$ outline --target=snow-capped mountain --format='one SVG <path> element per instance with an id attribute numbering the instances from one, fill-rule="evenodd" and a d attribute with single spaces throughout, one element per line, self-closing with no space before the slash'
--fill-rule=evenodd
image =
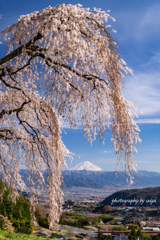
<path id="1" fill-rule="evenodd" d="M 103 170 L 99 167 L 95 165 L 88 161 L 85 161 L 81 163 L 72 168 L 71 170 L 80 170 L 95 171 L 101 171 Z"/>

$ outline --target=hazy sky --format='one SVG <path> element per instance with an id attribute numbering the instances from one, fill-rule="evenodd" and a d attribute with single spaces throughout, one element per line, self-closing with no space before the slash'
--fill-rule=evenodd
<path id="1" fill-rule="evenodd" d="M 138 152 L 135 156 L 138 170 L 144 170 L 160 172 L 160 43 L 160 0 L 100 0 L 96 1 L 94 0 L 88 1 L 80 0 L 72 0 L 66 3 L 74 4 L 81 3 L 85 7 L 97 7 L 106 11 L 111 10 L 110 15 L 116 19 L 116 23 L 110 21 L 111 27 L 117 31 L 113 36 L 119 45 L 122 58 L 126 61 L 129 67 L 133 69 L 134 76 L 128 75 L 125 77 L 124 86 L 124 96 L 129 100 L 139 107 L 143 114 L 138 113 L 139 117 L 137 122 L 141 130 L 140 136 L 142 140 L 142 144 L 137 146 Z M 103 169 L 109 171 L 114 171 L 116 167 L 116 156 L 110 140 L 110 133 L 106 136 L 105 146 L 97 140 L 93 142 L 93 146 L 91 147 L 89 142 L 84 143 L 84 138 L 82 130 L 64 129 L 68 134 L 62 133 L 62 139 L 71 152 L 75 152 L 74 160 L 72 164 L 67 160 L 68 167 L 71 167 L 83 161 L 90 161 Z M 18 19 L 20 15 L 24 15 L 33 12 L 49 6 L 49 5 L 54 6 L 64 2 L 61 0 L 46 1 L 38 0 L 0 0 L 0 14 L 4 14 L 0 22 L 0 31 L 13 23 Z M 3 45 L 0 45 L 0 58 L 4 49 L 3 50 Z"/>

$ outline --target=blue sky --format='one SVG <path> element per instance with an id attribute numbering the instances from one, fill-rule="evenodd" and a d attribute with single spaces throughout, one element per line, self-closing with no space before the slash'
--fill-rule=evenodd
<path id="1" fill-rule="evenodd" d="M 142 145 L 137 145 L 138 153 L 134 155 L 137 163 L 137 170 L 144 170 L 160 172 L 160 43 L 160 0 L 154 0 L 102 0 L 96 1 L 72 0 L 66 3 L 74 4 L 81 3 L 85 7 L 97 7 L 106 11 L 111 10 L 110 15 L 116 19 L 116 22 L 109 22 L 117 32 L 113 36 L 119 44 L 121 56 L 127 63 L 129 67 L 133 69 L 134 76 L 128 75 L 125 78 L 123 95 L 129 100 L 139 107 L 143 114 L 138 113 L 139 117 L 137 121 L 141 131 L 140 136 L 142 140 Z M 110 140 L 110 133 L 105 136 L 105 146 L 97 140 L 93 142 L 93 146 L 91 146 L 89 142 L 84 142 L 84 138 L 82 130 L 64 129 L 68 134 L 62 133 L 62 139 L 70 151 L 75 152 L 74 160 L 72 164 L 67 160 L 67 163 L 69 168 L 83 161 L 90 161 L 103 169 L 109 171 L 114 171 L 116 167 L 116 156 Z M 4 15 L 0 21 L 0 31 L 13 23 L 18 19 L 20 15 L 24 15 L 41 9 L 50 6 L 48 5 L 54 6 L 64 2 L 61 0 L 44 0 L 46 1 L 38 0 L 13 0 L 0 0 L 0 14 Z M 1 57 L 4 50 L 2 45 L 0 45 L 0 55 Z M 120 166 L 119 170 L 122 170 Z"/>

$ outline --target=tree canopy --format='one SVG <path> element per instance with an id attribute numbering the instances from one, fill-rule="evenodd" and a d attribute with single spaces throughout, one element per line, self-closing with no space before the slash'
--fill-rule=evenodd
<path id="1" fill-rule="evenodd" d="M 95 8 L 91 10 L 80 5 L 61 4 L 54 7 L 50 6 L 42 10 L 20 17 L 17 22 L 8 27 L 0 33 L 2 44 L 7 45 L 7 52 L 0 60 L 0 169 L 4 179 L 14 188 L 18 185 L 24 187 L 23 183 L 19 174 L 19 168 L 24 164 L 30 172 L 31 191 L 34 191 L 33 173 L 35 173 L 39 187 L 43 180 L 42 171 L 47 168 L 49 173 L 48 184 L 50 203 L 50 228 L 58 220 L 61 209 L 62 198 L 61 185 L 61 170 L 65 163 L 65 157 L 72 155 L 62 142 L 61 135 L 61 119 L 69 123 L 71 127 L 76 127 L 78 123 L 83 125 L 86 138 L 92 142 L 93 136 L 103 141 L 104 134 L 111 128 L 112 132 L 112 140 L 117 156 L 117 164 L 123 162 L 126 171 L 130 172 L 134 168 L 133 151 L 135 151 L 134 142 L 140 141 L 138 134 L 139 129 L 134 120 L 134 114 L 135 106 L 124 98 L 122 92 L 124 74 L 132 71 L 120 57 L 118 51 L 118 47 L 108 30 L 110 26 L 107 22 L 109 18 L 113 19 L 108 13 Z"/>

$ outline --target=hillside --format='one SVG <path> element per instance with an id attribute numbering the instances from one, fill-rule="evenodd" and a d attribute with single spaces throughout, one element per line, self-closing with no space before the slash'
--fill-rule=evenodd
<path id="1" fill-rule="evenodd" d="M 14 189 L 12 189 L 9 187 L 0 179 L 0 194 L 2 194 L 0 204 L 0 214 L 4 216 L 4 217 L 8 217 L 9 221 L 13 224 L 12 225 L 15 230 L 15 231 L 30 234 L 32 231 L 31 217 L 30 210 L 30 201 L 23 196 L 24 195 L 19 194 L 19 198 L 17 198 L 16 203 L 13 203 L 11 198 L 10 197 L 10 192 Z M 0 227 L 2 230 L 6 227 L 5 226 L 4 220 L 1 220 L 0 223 Z M 4 190 L 5 188 L 5 192 Z"/>
<path id="2" fill-rule="evenodd" d="M 159 206 L 160 204 L 160 187 L 157 187 L 153 188 L 136 189 L 124 190 L 123 190 L 116 192 L 102 201 L 101 204 L 107 205 L 118 206 L 124 206 L 122 205 L 129 206 L 134 206 L 132 207 L 139 206 L 145 206 L 143 207 L 149 206 L 147 207 Z"/>

